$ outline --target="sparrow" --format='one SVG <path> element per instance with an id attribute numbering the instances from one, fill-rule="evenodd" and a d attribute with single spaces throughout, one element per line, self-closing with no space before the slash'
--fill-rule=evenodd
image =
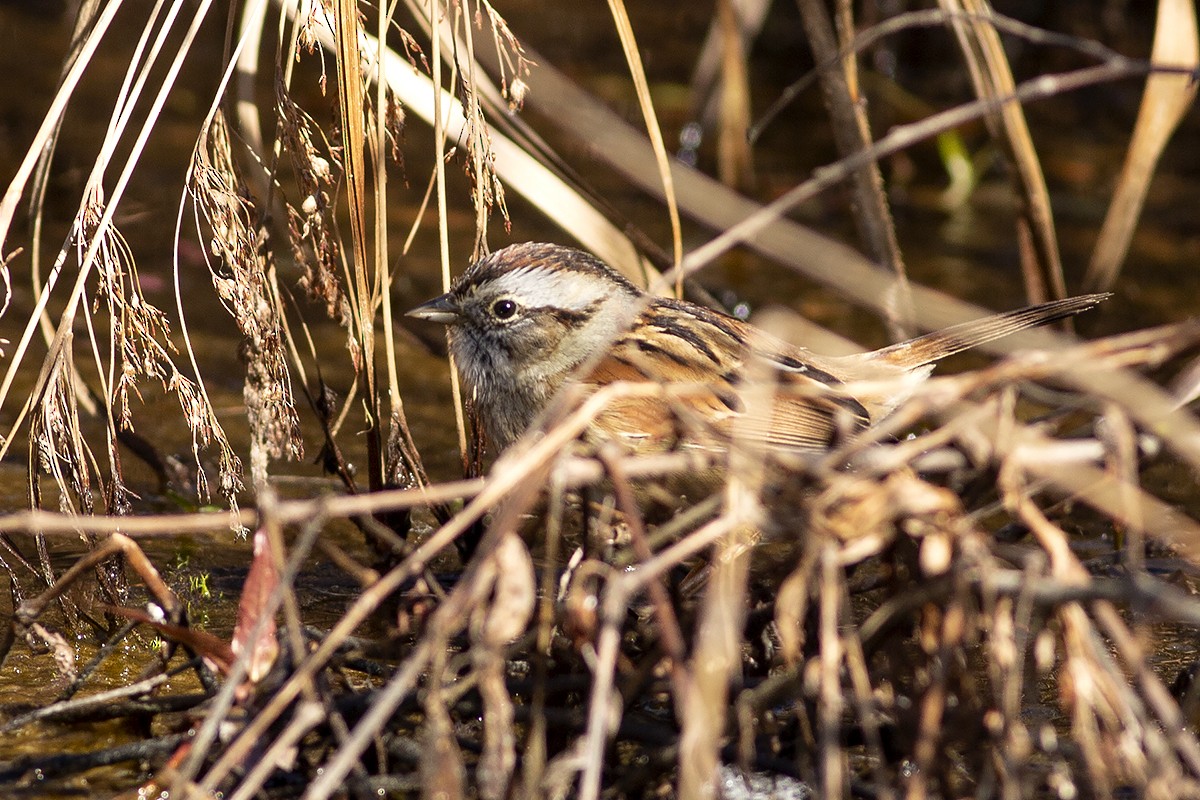
<path id="1" fill-rule="evenodd" d="M 491 445 L 501 450 L 514 442 L 537 421 L 557 393 L 570 383 L 591 390 L 620 381 L 673 387 L 681 391 L 637 394 L 616 399 L 590 426 L 588 438 L 618 441 L 635 452 L 656 452 L 683 446 L 722 449 L 736 432 L 772 449 L 819 452 L 881 420 L 914 392 L 940 359 L 1021 330 L 1071 316 L 1096 305 L 1109 295 L 1091 294 L 1039 304 L 958 325 L 869 352 L 847 356 L 825 357 L 782 341 L 739 319 L 691 302 L 650 295 L 597 258 L 577 249 L 546 243 L 521 243 L 502 248 L 477 261 L 455 280 L 450 291 L 409 311 L 407 316 L 448 325 L 450 352 Z M 767 414 L 747 415 L 741 386 L 754 358 L 774 370 L 776 385 Z"/>

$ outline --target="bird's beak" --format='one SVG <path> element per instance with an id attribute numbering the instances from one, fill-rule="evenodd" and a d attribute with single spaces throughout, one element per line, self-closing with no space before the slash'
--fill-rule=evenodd
<path id="1" fill-rule="evenodd" d="M 449 294 L 443 294 L 407 312 L 406 316 L 448 325 L 457 322 L 460 317 L 460 309 L 454 298 Z"/>

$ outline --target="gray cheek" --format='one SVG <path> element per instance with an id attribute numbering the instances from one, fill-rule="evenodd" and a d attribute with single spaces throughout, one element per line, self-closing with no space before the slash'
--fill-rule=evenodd
<path id="1" fill-rule="evenodd" d="M 509 331 L 507 342 L 509 354 L 514 364 L 520 364 L 544 362 L 555 354 L 566 335 L 566 331 L 561 324 L 551 319 L 530 319 L 512 327 Z"/>
<path id="2" fill-rule="evenodd" d="M 488 393 L 494 392 L 505 383 L 513 368 L 509 345 L 498 332 L 485 330 L 477 326 L 462 325 L 451 331 L 450 348 L 461 376 L 470 389 Z"/>
<path id="3" fill-rule="evenodd" d="M 568 331 L 556 320 L 538 317 L 522 319 L 511 325 L 497 326 L 490 322 L 484 325 L 475 320 L 469 320 L 451 330 L 450 346 L 464 381 L 481 392 L 506 394 L 528 392 L 531 387 L 519 385 L 518 375 L 527 370 L 556 359 Z"/>

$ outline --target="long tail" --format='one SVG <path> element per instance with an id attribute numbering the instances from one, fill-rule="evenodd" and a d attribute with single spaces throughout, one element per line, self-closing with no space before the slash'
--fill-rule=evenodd
<path id="1" fill-rule="evenodd" d="M 909 369 L 931 363 L 954 354 L 1009 335 L 1025 329 L 1042 325 L 1074 315 L 1091 308 L 1110 297 L 1111 293 L 1095 293 L 1038 304 L 949 327 L 880 349 L 870 354 L 870 361 L 882 361 Z"/>

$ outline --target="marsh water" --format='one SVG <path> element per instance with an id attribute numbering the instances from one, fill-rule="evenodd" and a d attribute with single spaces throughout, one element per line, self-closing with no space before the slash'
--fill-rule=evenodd
<path id="1" fill-rule="evenodd" d="M 1012 192 L 981 126 L 960 131 L 981 169 L 980 184 L 961 205 L 947 209 L 942 202 L 947 180 L 934 145 L 921 145 L 882 164 L 910 278 L 996 310 L 1023 304 Z M 1153 182 L 1141 225 L 1113 300 L 1078 324 L 1082 335 L 1097 336 L 1200 316 L 1200 118 L 1192 112 L 1168 149 Z M 1140 85 L 1132 81 L 1068 95 L 1026 109 L 1047 174 L 1069 286 L 1078 287 L 1118 173 L 1140 99 Z M 216 83 L 225 22 L 213 19 L 172 94 L 116 220 L 136 255 L 145 297 L 175 317 L 172 241 L 184 173 L 196 131 Z M 50 103 L 70 34 L 70 12 L 28 1 L 0 6 L 0 183 L 7 185 Z M 516 0 L 495 5 L 526 44 L 636 125 L 641 119 L 615 34 L 603 4 L 566 8 Z M 179 247 L 186 322 L 207 389 L 233 442 L 245 452 L 246 429 L 238 332 L 215 294 L 193 230 Z M 631 12 L 669 148 L 679 150 L 681 134 L 694 118 L 688 81 L 713 12 L 705 3 L 658 3 Z M 146 551 L 190 605 L 192 622 L 222 637 L 229 634 L 251 549 L 229 532 L 148 540 Z M 883 325 L 830 292 L 779 270 L 746 252 L 735 252 L 702 274 L 701 282 L 727 304 L 756 309 L 778 302 L 869 347 L 885 344 Z M 95 152 L 128 49 L 116 36 L 90 70 L 66 125 L 48 189 L 44 246 L 52 254 L 59 245 Z M 461 475 L 445 360 L 407 330 L 394 332 L 400 351 L 400 386 L 414 437 L 433 479 L 454 479 Z M 770 200 L 835 158 L 818 89 L 809 89 L 766 132 L 755 149 L 755 197 Z M 812 66 L 795 7 L 778 3 L 751 52 L 752 107 L 758 112 Z M 875 57 L 902 81 L 926 81 L 941 94 L 924 99 L 933 106 L 964 99 L 971 91 L 955 54 L 949 34 L 936 32 Z M 1146 56 L 1154 18 L 1134 3 L 1096 19 L 1096 29 L 1077 30 L 1068 22 L 1085 3 L 1023 4 L 1010 11 L 1030 23 L 1098 38 L 1127 55 Z M 668 220 L 660 204 L 628 187 L 582 146 L 542 128 L 564 159 L 609 201 L 663 247 L 669 248 Z M 45 704 L 60 692 L 65 681 L 51 658 L 18 642 L 0 673 L 0 717 Z M 414 120 L 403 141 L 405 163 L 390 185 L 391 252 L 397 255 L 417 213 L 430 168 L 430 130 Z M 0 762 L 35 752 L 91 750 L 131 735 L 120 728 L 29 725 L 0 736 Z M 425 224 L 407 255 L 393 256 L 398 274 L 392 296 L 402 310 L 440 291 L 436 226 Z M 175 401 L 149 385 L 133 415 L 137 432 L 165 453 L 189 457 L 190 444 Z M 307 623 L 319 628 L 335 621 L 357 587 L 333 567 L 313 560 L 300 584 Z M 323 380 L 344 397 L 354 384 L 341 330 L 311 306 L 301 307 L 317 342 Z M 301 411 L 307 453 L 304 461 L 276 466 L 282 494 L 303 495 L 338 490 L 315 462 L 321 436 L 311 414 Z M 493 223 L 491 247 L 522 240 L 566 240 L 513 192 L 508 195 L 511 232 Z M 28 508 L 26 431 L 22 430 L 0 469 L 0 514 Z M 854 244 L 846 195 L 835 190 L 796 212 L 801 222 Z M 471 248 L 473 219 L 461 170 L 451 169 L 450 250 L 461 269 Z M 141 512 L 187 509 L 197 499 L 165 497 L 152 471 L 127 455 L 126 476 Z M 0 321 L 0 336 L 16 342 L 33 305 L 26 257 L 14 261 L 12 306 Z M 152 641 L 135 639 L 93 679 L 96 689 L 127 683 L 149 657 Z M 1166 680 L 1198 656 L 1195 642 L 1164 629 L 1155 645 Z M 1200 516 L 1200 494 L 1190 473 L 1159 470 L 1160 494 Z M 1042 73 L 1069 59 L 1060 52 L 1016 43 L 1010 52 L 1018 77 Z M 135 771 L 122 768 L 54 791 L 85 796 L 130 783 Z M 317 91 L 309 69 L 297 89 L 318 121 L 328 121 L 331 102 Z M 915 113 L 881 94 L 871 100 L 883 130 Z M 84 551 L 77 538 L 51 540 L 53 562 L 63 569 Z M 29 392 L 44 349 L 37 338 L 13 393 Z M 1113 543 L 1099 534 L 1077 543 L 1085 557 L 1103 561 Z M 351 553 L 365 553 L 361 536 L 349 526 L 330 533 Z M 1166 556 L 1153 565 L 1192 583 L 1194 569 Z M 684 228 L 688 248 L 703 243 L 712 233 L 692 224 Z M 74 641 L 81 664 L 97 647 L 82 634 Z M 136 2 L 117 19 L 132 27 L 144 12 Z M 712 142 L 701 142 L 699 166 L 712 170 Z M 351 462 L 364 456 L 354 437 L 343 437 Z M 281 252 L 280 281 L 297 277 Z M 9 427 L 15 412 L 6 407 L 0 422 Z M 15 542 L 32 554 L 31 541 L 18 535 Z M 193 690 L 181 676 L 179 691 Z"/>

